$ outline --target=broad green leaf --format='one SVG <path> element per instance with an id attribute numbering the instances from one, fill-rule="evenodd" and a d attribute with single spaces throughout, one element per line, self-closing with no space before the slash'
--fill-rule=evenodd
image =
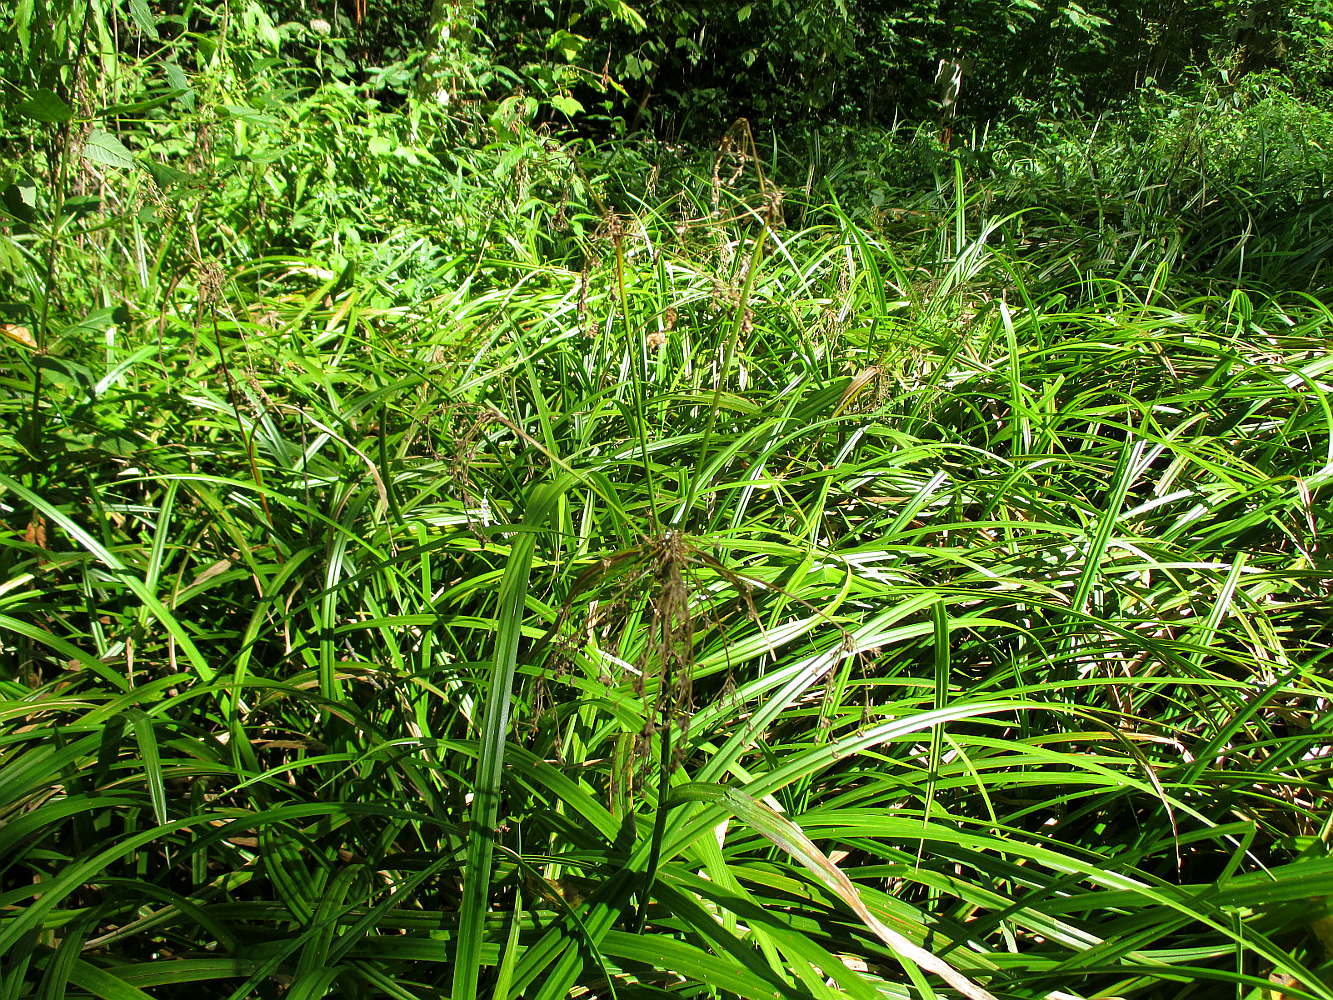
<path id="1" fill-rule="evenodd" d="M 558 52 L 565 61 L 572 62 L 576 59 L 587 42 L 585 37 L 563 30 L 558 30 L 552 33 L 546 44 L 546 48 Z"/>
<path id="2" fill-rule="evenodd" d="M 583 112 L 584 109 L 581 103 L 573 98 L 561 95 L 556 95 L 549 98 L 549 103 L 559 111 L 569 117 L 573 117 Z"/>
<path id="3" fill-rule="evenodd" d="M 83 155 L 88 161 L 99 165 L 121 169 L 127 169 L 134 165 L 133 155 L 115 136 L 108 132 L 95 128 L 89 134 L 83 146 Z"/>
<path id="4" fill-rule="evenodd" d="M 148 6 L 147 0 L 129 0 L 129 9 L 134 23 L 145 36 L 154 40 L 158 39 L 157 23 Z"/>
<path id="5" fill-rule="evenodd" d="M 51 90 L 42 89 L 36 91 L 17 105 L 18 111 L 23 115 L 34 120 L 49 123 L 64 123 L 73 117 L 73 109 Z"/>

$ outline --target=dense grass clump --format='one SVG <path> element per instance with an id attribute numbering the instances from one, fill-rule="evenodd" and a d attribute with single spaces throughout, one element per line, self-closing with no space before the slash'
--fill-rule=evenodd
<path id="1" fill-rule="evenodd" d="M 492 144 L 461 145 L 451 123 L 341 114 L 334 87 L 240 114 L 236 95 L 201 95 L 189 144 L 178 126 L 147 126 L 132 169 L 72 160 L 0 237 L 13 292 L 0 377 L 0 653 L 6 666 L 0 713 L 0 997 L 439 997 L 1330 997 L 1329 696 L 1333 332 L 1324 241 L 1327 167 L 1289 150 L 1258 209 L 1241 125 L 1234 160 L 1171 160 L 1121 121 L 1093 159 L 1010 145 L 919 153 L 930 182 L 897 183 L 869 159 L 800 171 L 760 157 L 743 127 L 712 152 L 600 153 L 500 122 Z"/>

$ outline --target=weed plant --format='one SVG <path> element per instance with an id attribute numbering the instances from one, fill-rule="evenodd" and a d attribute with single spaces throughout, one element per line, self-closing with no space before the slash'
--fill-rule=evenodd
<path id="1" fill-rule="evenodd" d="M 1326 166 L 1292 154 L 1258 177 L 1254 131 L 1209 131 L 1233 158 L 1170 160 L 1176 126 L 1048 151 L 997 145 L 989 174 L 968 154 L 934 153 L 929 179 L 854 190 L 878 171 L 872 159 L 793 172 L 737 127 L 715 151 L 604 154 L 497 119 L 491 142 L 462 146 L 449 119 L 347 113 L 355 95 L 335 86 L 264 102 L 201 92 L 192 115 L 137 125 L 134 166 L 71 160 L 64 176 L 34 181 L 0 241 L 10 282 L 0 383 L 0 954 L 0 997 L 492 998 L 1330 997 L 1329 547 L 1333 438 L 1327 238 Z"/>

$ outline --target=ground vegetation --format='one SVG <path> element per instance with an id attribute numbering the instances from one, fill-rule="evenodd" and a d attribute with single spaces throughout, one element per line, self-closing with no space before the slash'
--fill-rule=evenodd
<path id="1" fill-rule="evenodd" d="M 1333 120 L 1327 4 L 1017 4 L 564 4 L 351 4 L 19 0 L 3 13 L 0 194 L 0 999 L 26 998 L 820 998 L 1333 998 L 1330 534 L 1333 530 Z M 937 61 L 967 58 L 961 99 L 945 119 L 932 88 Z"/>

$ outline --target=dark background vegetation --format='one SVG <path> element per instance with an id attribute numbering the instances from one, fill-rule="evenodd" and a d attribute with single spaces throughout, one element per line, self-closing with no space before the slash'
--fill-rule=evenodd
<path id="1" fill-rule="evenodd" d="M 1323 0 L 1288 3 L 1001 3 L 982 0 L 905 4 L 844 0 L 753 3 L 658 2 L 637 8 L 617 2 L 535 3 L 511 0 L 482 4 L 410 1 L 390 9 L 368 8 L 360 18 L 345 5 L 266 4 L 276 22 L 324 17 L 351 41 L 347 54 L 358 71 L 417 56 L 442 22 L 455 26 L 455 43 L 466 57 L 451 62 L 451 72 L 470 72 L 474 98 L 498 77 L 537 96 L 574 95 L 590 114 L 574 121 L 587 128 L 597 116 L 670 136 L 714 139 L 721 125 L 743 115 L 762 128 L 810 127 L 814 123 L 885 127 L 895 122 L 928 120 L 936 113 L 934 79 L 938 59 L 958 54 L 968 59 L 966 86 L 957 111 L 964 122 L 978 124 L 1022 116 L 1057 119 L 1106 113 L 1146 86 L 1170 89 L 1205 79 L 1229 85 L 1252 73 L 1277 72 L 1296 96 L 1326 103 L 1333 73 L 1328 26 L 1333 9 Z"/>

